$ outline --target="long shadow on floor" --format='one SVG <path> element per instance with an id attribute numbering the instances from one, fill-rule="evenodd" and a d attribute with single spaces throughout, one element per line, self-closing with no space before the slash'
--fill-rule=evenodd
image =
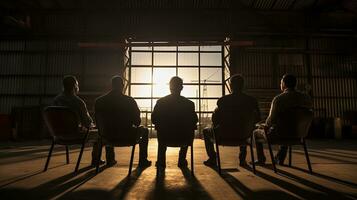
<path id="1" fill-rule="evenodd" d="M 251 189 L 250 189 L 235 177 L 229 172 L 225 170 L 222 170 L 222 174 L 221 176 L 230 186 L 236 193 L 244 199 L 263 199 L 268 200 L 266 199 L 283 200 L 292 200 L 299 199 L 294 196 L 283 191 L 271 190 L 252 191 Z"/>
<path id="2" fill-rule="evenodd" d="M 184 177 L 186 183 L 185 186 L 178 186 L 172 181 L 168 182 L 165 178 L 165 172 L 161 171 L 157 174 L 152 191 L 150 191 L 146 199 L 183 199 L 200 199 L 211 200 L 213 199 L 202 186 L 200 182 L 193 176 L 191 175 L 191 171 L 187 168 L 182 168 L 181 170 Z"/>
<path id="3" fill-rule="evenodd" d="M 80 186 L 78 186 L 74 188 L 73 189 L 62 196 L 58 199 L 68 200 L 87 199 L 110 199 L 108 200 L 115 199 L 123 199 L 127 196 L 126 195 L 130 190 L 138 179 L 142 172 L 146 168 L 139 168 L 134 169 L 132 172 L 131 176 L 127 176 L 123 179 L 111 190 L 89 189 L 85 189 L 78 191 L 73 191 Z"/>
<path id="4" fill-rule="evenodd" d="M 96 175 L 94 170 L 86 172 L 88 170 L 93 167 L 89 166 L 79 170 L 77 173 L 73 173 L 73 172 L 49 181 L 31 189 L 20 189 L 8 187 L 9 188 L 2 188 L 0 192 L 1 197 L 6 197 L 3 199 L 49 199 L 54 197 L 72 188 L 84 183 Z M 87 173 L 82 175 L 85 172 Z"/>
<path id="5" fill-rule="evenodd" d="M 342 180 L 337 178 L 322 174 L 318 173 L 313 171 L 312 175 L 316 176 L 320 178 L 327 179 L 327 180 L 341 184 L 352 187 L 356 187 L 357 189 L 357 183 L 349 182 L 351 181 Z M 309 171 L 305 169 L 300 168 L 293 166 L 289 167 L 293 169 L 294 169 L 307 173 L 309 173 Z"/>
<path id="6" fill-rule="evenodd" d="M 262 171 L 258 171 L 257 175 L 262 178 L 288 191 L 306 199 L 352 199 L 347 196 L 337 191 L 335 191 L 330 188 L 325 187 L 321 185 L 310 181 L 306 179 L 302 178 L 280 169 L 276 169 L 278 170 L 278 174 L 276 174 L 277 177 L 270 175 L 269 174 Z M 278 177 L 281 176 L 311 188 L 311 190 L 304 189 L 293 183 L 289 182 L 286 181 Z M 267 165 L 265 168 L 272 170 L 272 167 Z"/>
<path id="7" fill-rule="evenodd" d="M 324 185 L 318 184 L 316 183 L 300 177 L 289 172 L 279 169 L 278 172 L 289 178 L 305 185 L 320 191 L 325 193 L 328 194 L 329 198 L 331 197 L 334 199 L 348 199 L 347 195 L 331 189 L 323 186 Z"/>
<path id="8" fill-rule="evenodd" d="M 3 180 L 0 182 L 5 182 L 4 184 L 0 185 L 0 188 L 4 187 L 8 185 L 10 185 L 19 181 L 21 181 L 32 177 L 43 173 L 45 172 L 43 170 L 39 170 L 34 172 L 33 172 L 22 175 L 17 177 L 13 177 L 8 179 Z M 48 170 L 49 170 L 60 167 L 67 165 L 65 164 L 60 164 L 60 165 L 49 167 Z"/>

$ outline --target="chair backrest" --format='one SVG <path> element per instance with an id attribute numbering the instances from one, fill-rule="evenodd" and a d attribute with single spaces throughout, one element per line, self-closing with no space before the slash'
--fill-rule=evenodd
<path id="1" fill-rule="evenodd" d="M 294 107 L 287 110 L 283 112 L 278 114 L 277 122 L 275 126 L 274 127 L 274 131 L 278 137 L 283 138 L 295 138 L 300 139 L 306 137 L 308 133 L 309 129 L 310 126 L 313 119 L 313 113 L 311 109 L 298 107 Z"/>
<path id="2" fill-rule="evenodd" d="M 194 137 L 194 131 L 196 128 L 193 123 L 192 120 L 187 117 L 188 116 L 183 113 L 179 112 L 170 112 L 172 113 L 167 113 L 167 115 L 161 120 L 160 125 L 156 125 L 157 132 L 158 142 L 167 146 L 178 147 L 184 145 L 191 145 L 193 141 Z"/>
<path id="3" fill-rule="evenodd" d="M 216 141 L 221 145 L 233 146 L 241 144 L 251 137 L 254 129 L 254 121 L 255 113 L 250 109 L 246 109 L 242 108 L 242 109 L 238 111 L 234 111 L 223 113 L 224 116 L 221 121 L 219 125 L 215 130 L 216 134 Z"/>
<path id="4" fill-rule="evenodd" d="M 78 139 L 82 137 L 79 133 L 79 119 L 76 113 L 69 108 L 68 107 L 58 106 L 49 106 L 44 109 L 43 114 L 44 120 L 48 128 L 50 133 L 55 139 L 66 140 Z"/>
<path id="5" fill-rule="evenodd" d="M 131 146 L 136 143 L 138 138 L 137 135 L 138 135 L 136 131 L 138 130 L 133 127 L 125 127 L 121 125 L 120 120 L 111 113 L 109 116 L 108 113 L 95 113 L 95 118 L 98 131 L 101 137 L 108 143 L 118 146 Z"/>

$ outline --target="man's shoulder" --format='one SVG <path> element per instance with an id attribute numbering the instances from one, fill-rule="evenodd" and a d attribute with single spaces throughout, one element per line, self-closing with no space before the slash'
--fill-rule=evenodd
<path id="1" fill-rule="evenodd" d="M 135 101 L 134 98 L 131 97 L 126 95 L 111 93 L 112 92 L 108 92 L 97 98 L 95 102 L 98 103 L 106 103 L 107 101 L 118 100 Z"/>
<path id="2" fill-rule="evenodd" d="M 86 104 L 84 100 L 80 97 L 76 95 L 75 96 L 74 94 L 73 99 L 79 103 L 79 104 L 84 105 Z"/>

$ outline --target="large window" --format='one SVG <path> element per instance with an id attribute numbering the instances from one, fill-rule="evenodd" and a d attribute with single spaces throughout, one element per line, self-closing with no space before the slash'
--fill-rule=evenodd
<path id="1" fill-rule="evenodd" d="M 218 45 L 214 46 L 159 46 L 155 43 L 142 43 L 142 46 L 136 46 L 141 43 L 132 43 L 135 44 L 128 48 L 128 62 L 127 77 L 129 84 L 126 93 L 135 98 L 142 113 L 142 124 L 150 128 L 150 132 L 155 134 L 151 121 L 151 113 L 158 99 L 169 94 L 169 80 L 174 76 L 178 76 L 182 78 L 184 82 L 184 87 L 181 95 L 187 97 L 195 103 L 195 109 L 199 117 L 199 124 L 198 131 L 205 127 L 210 125 L 211 118 L 211 114 L 215 108 L 217 99 L 224 95 L 224 89 L 223 46 Z"/>

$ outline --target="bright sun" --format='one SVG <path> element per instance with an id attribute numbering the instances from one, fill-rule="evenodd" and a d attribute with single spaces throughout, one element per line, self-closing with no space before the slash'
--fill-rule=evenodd
<path id="1" fill-rule="evenodd" d="M 169 88 L 169 84 L 168 84 L 171 78 L 176 75 L 176 69 L 174 68 L 155 68 L 153 74 L 153 96 L 156 97 L 162 97 L 168 95 L 170 92 Z"/>

